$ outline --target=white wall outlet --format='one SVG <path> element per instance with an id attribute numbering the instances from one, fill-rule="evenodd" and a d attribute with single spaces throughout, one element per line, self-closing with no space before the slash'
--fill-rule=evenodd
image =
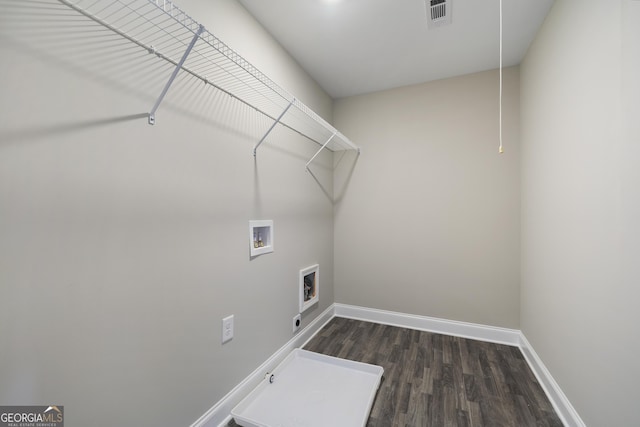
<path id="1" fill-rule="evenodd" d="M 222 342 L 223 344 L 229 341 L 233 338 L 234 334 L 234 315 L 229 316 L 222 319 Z"/>
<path id="2" fill-rule="evenodd" d="M 300 329 L 301 325 L 301 314 L 297 314 L 293 319 L 293 333 L 295 333 Z"/>

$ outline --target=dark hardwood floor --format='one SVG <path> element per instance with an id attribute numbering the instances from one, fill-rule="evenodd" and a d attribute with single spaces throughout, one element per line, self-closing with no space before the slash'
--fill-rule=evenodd
<path id="1" fill-rule="evenodd" d="M 385 372 L 366 427 L 472 426 L 511 427 L 531 426 L 542 427 L 563 427 L 561 422 L 518 348 L 504 345 L 336 317 L 323 328 L 304 348 L 311 351 L 382 366 Z M 231 420 L 229 427 L 237 425 Z"/>

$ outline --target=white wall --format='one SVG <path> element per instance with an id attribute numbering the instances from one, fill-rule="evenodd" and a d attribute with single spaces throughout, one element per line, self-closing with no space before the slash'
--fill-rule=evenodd
<path id="1" fill-rule="evenodd" d="M 303 167 L 318 145 L 280 127 L 261 147 L 255 163 L 251 149 L 271 123 L 254 111 L 181 74 L 158 113 L 156 126 L 147 125 L 146 115 L 172 70 L 161 60 L 104 31 L 93 31 L 93 26 L 76 26 L 53 15 L 65 8 L 58 2 L 0 2 L 0 205 L 0 404 L 64 404 L 68 426 L 178 426 L 192 423 L 292 337 L 292 318 L 298 311 L 298 270 L 319 262 L 322 276 L 320 304 L 302 317 L 306 325 L 333 302 L 333 222 L 331 154 L 322 154 L 314 164 L 315 180 Z M 234 0 L 181 1 L 179 5 L 271 77 L 327 118 L 331 116 L 331 100 Z M 276 252 L 250 260 L 248 242 L 249 219 L 274 219 L 276 234 Z M 221 318 L 235 314 L 235 337 L 229 344 L 221 345 Z"/>
<path id="2" fill-rule="evenodd" d="M 338 100 L 334 107 L 335 125 L 362 146 L 362 152 L 354 169 L 349 153 L 346 162 L 338 162 L 335 178 L 335 277 L 337 302 L 396 311 L 512 328 L 519 328 L 519 236 L 520 224 L 519 169 L 519 69 L 505 69 L 504 114 L 505 154 L 498 155 L 498 75 L 497 70 Z"/>
<path id="3" fill-rule="evenodd" d="M 362 154 L 321 155 L 312 178 L 303 167 L 317 146 L 280 127 L 261 148 L 255 163 L 250 150 L 270 123 L 251 110 L 182 75 L 158 112 L 156 126 L 148 126 L 145 117 L 172 68 L 125 41 L 64 24 L 51 16 L 61 5 L 46 8 L 36 1 L 0 1 L 0 277 L 0 404 L 64 404 L 69 425 L 186 425 L 195 420 L 291 337 L 291 319 L 297 311 L 297 270 L 319 261 L 323 286 L 320 304 L 302 318 L 305 325 L 334 301 L 344 303 L 521 329 L 588 425 L 635 425 L 634 380 L 640 376 L 634 356 L 640 349 L 637 278 L 640 234 L 639 154 L 640 1 L 558 0 L 521 68 L 505 70 L 505 155 L 497 155 L 497 73 L 493 71 L 336 101 L 335 126 L 363 147 Z M 184 0 L 179 4 L 217 35 L 326 118 L 331 116 L 331 100 L 234 0 Z M 248 219 L 275 219 L 277 252 L 250 261 L 247 247 Z M 220 345 L 220 319 L 235 313 L 236 339 Z M 103 418 L 104 408 L 117 408 Z"/>
<path id="4" fill-rule="evenodd" d="M 639 419 L 636 400 L 637 380 L 640 376 L 637 355 L 640 350 L 640 313 L 637 308 L 639 263 L 640 173 L 637 166 L 640 153 L 638 118 L 640 93 L 637 78 L 640 72 L 640 3 L 632 1 L 578 0 L 557 0 L 521 67 L 522 161 L 522 330 L 587 425 L 594 426 L 638 426 Z"/>

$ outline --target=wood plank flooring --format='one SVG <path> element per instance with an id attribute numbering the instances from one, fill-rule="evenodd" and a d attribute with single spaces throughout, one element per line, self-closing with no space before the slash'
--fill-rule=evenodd
<path id="1" fill-rule="evenodd" d="M 404 427 L 451 426 L 522 427 L 526 426 L 547 427 L 563 427 L 561 422 L 518 348 L 504 345 L 336 317 L 330 322 L 306 345 L 305 349 L 333 356 L 380 365 L 385 371 L 366 427 Z M 231 421 L 229 427 L 238 425 Z"/>

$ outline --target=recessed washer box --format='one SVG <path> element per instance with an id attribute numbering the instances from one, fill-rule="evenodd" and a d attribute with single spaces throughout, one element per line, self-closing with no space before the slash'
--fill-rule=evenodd
<path id="1" fill-rule="evenodd" d="M 250 220 L 249 234 L 250 242 L 250 251 L 251 257 L 257 256 L 262 254 L 269 253 L 274 251 L 274 228 L 272 220 Z"/>
<path id="2" fill-rule="evenodd" d="M 339 358 L 299 349 L 295 349 L 287 358 L 262 380 L 258 386 L 232 410 L 231 414 L 237 423 L 247 427 L 267 427 L 290 426 L 319 427 L 365 427 L 383 374 L 383 367 Z"/>

